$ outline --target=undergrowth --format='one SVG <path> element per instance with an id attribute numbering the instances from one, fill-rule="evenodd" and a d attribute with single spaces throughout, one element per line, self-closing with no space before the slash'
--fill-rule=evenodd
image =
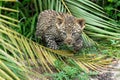
<path id="1" fill-rule="evenodd" d="M 60 72 L 52 74 L 50 74 L 51 78 L 52 76 L 54 80 L 89 80 L 90 76 L 93 76 L 94 74 L 94 76 L 98 74 L 99 73 L 92 71 L 94 72 L 91 72 L 87 73 L 83 71 L 85 70 L 83 70 L 76 64 L 70 59 L 68 59 L 67 62 L 69 62 L 70 66 L 65 64 L 66 63 L 63 63 L 60 61 L 59 60 L 55 61 L 55 67 L 59 69 L 60 71 Z"/>

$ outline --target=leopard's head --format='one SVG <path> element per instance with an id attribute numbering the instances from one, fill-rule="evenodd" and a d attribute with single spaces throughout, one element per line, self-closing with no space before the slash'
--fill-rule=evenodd
<path id="1" fill-rule="evenodd" d="M 73 46 L 73 45 L 76 41 L 76 40 L 80 38 L 82 32 L 85 27 L 85 20 L 81 18 L 77 18 L 73 16 L 68 14 L 63 14 L 65 15 L 60 15 L 56 17 L 56 25 L 60 35 L 60 37 L 64 42 L 66 44 L 69 46 Z"/>

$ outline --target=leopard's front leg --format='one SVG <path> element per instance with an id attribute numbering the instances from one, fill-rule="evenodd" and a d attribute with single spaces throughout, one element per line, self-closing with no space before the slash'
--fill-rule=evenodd
<path id="1" fill-rule="evenodd" d="M 55 37 L 52 35 L 47 35 L 49 34 L 45 35 L 45 40 L 47 44 L 48 47 L 52 49 L 58 49 L 58 46 L 55 40 Z"/>
<path id="2" fill-rule="evenodd" d="M 75 51 L 79 51 L 83 46 L 83 40 L 81 38 L 77 40 L 76 41 L 74 45 L 74 49 Z"/>

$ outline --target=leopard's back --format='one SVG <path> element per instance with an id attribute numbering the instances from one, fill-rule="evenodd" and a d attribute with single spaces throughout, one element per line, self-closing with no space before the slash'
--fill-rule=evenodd
<path id="1" fill-rule="evenodd" d="M 43 12 L 39 14 L 41 15 L 39 15 L 36 29 L 36 36 L 40 36 L 45 35 L 43 34 L 47 31 L 46 30 L 52 27 L 54 30 L 55 26 L 55 19 L 58 13 L 52 10 L 46 10 Z"/>

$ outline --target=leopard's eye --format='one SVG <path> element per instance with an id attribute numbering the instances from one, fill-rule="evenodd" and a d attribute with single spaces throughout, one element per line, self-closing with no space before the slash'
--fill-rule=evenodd
<path id="1" fill-rule="evenodd" d="M 79 37 L 80 35 L 81 34 L 77 32 L 73 32 L 72 35 L 74 37 Z"/>
<path id="2" fill-rule="evenodd" d="M 61 37 L 66 38 L 66 33 L 65 32 L 61 32 L 60 36 L 61 34 Z"/>
<path id="3" fill-rule="evenodd" d="M 61 32 L 61 35 L 66 35 L 66 33 L 65 32 Z"/>

